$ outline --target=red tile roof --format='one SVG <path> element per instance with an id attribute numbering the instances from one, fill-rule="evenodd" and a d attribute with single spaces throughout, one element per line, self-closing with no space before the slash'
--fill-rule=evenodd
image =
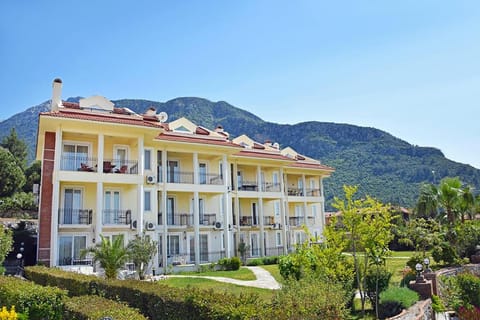
<path id="1" fill-rule="evenodd" d="M 185 143 L 195 143 L 206 144 L 238 148 L 242 147 L 238 145 L 233 143 L 232 142 L 221 137 L 217 137 L 202 135 L 187 134 L 183 134 L 178 132 L 162 132 L 155 138 L 158 140 L 169 141 L 173 141 Z"/>
<path id="2" fill-rule="evenodd" d="M 288 166 L 298 168 L 300 168 L 319 169 L 329 171 L 335 171 L 335 169 L 331 167 L 318 163 L 301 161 L 297 161 Z"/>
<path id="3" fill-rule="evenodd" d="M 295 161 L 292 159 L 287 157 L 280 154 L 281 153 L 264 151 L 249 149 L 243 149 L 243 150 L 236 154 L 234 155 L 237 156 L 247 157 L 256 158 L 262 158 L 280 160 L 291 161 Z"/>
<path id="4" fill-rule="evenodd" d="M 64 118 L 88 121 L 102 122 L 149 127 L 158 128 L 168 129 L 168 125 L 164 123 L 150 121 L 144 120 L 142 116 L 134 115 L 130 115 L 115 113 L 94 113 L 89 111 L 85 111 L 80 109 L 76 109 L 75 103 L 63 102 L 63 105 L 68 108 L 59 109 L 58 111 L 41 112 L 40 115 L 41 116 Z"/>

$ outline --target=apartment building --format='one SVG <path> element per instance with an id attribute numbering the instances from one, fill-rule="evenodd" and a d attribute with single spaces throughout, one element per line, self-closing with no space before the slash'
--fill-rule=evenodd
<path id="1" fill-rule="evenodd" d="M 183 118 L 167 122 L 169 116 L 152 108 L 139 115 L 127 108 L 116 108 L 112 102 L 101 96 L 94 96 L 72 103 L 61 100 L 62 80 L 54 79 L 51 110 L 40 114 L 36 158 L 42 161 L 42 175 L 40 197 L 38 260 L 50 266 L 65 266 L 85 263 L 80 257 L 80 250 L 101 241 L 100 235 L 113 238 L 123 237 L 125 244 L 137 234 L 144 232 L 158 243 L 158 251 L 153 264 L 158 270 L 171 265 L 195 265 L 237 255 L 240 242 L 246 243 L 248 258 L 285 254 L 307 238 L 303 227 L 320 240 L 325 221 L 323 189 L 323 180 L 332 173 L 333 169 L 301 154 L 289 147 L 281 149 L 277 143 L 260 143 L 244 135 L 233 138 L 220 126 L 212 130 L 203 127 Z"/>

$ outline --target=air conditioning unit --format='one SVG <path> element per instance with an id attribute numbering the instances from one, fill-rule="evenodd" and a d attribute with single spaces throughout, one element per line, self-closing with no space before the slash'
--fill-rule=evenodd
<path id="1" fill-rule="evenodd" d="M 153 175 L 147 175 L 146 178 L 146 183 L 149 184 L 155 184 L 156 182 L 156 177 Z"/>
<path id="2" fill-rule="evenodd" d="M 222 229 L 222 223 L 218 221 L 216 223 L 215 221 L 214 228 L 217 229 Z"/>
<path id="3" fill-rule="evenodd" d="M 132 222 L 131 220 L 130 227 L 132 230 L 136 230 L 137 228 L 137 220 L 133 220 Z"/>
<path id="4" fill-rule="evenodd" d="M 146 222 L 146 230 L 150 231 L 155 230 L 155 224 L 151 222 Z"/>

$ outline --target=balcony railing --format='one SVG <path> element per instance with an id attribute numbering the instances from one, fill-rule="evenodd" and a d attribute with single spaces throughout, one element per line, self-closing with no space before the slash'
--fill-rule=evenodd
<path id="1" fill-rule="evenodd" d="M 247 191 L 258 191 L 258 183 L 255 181 L 246 181 L 244 180 L 239 183 L 238 184 L 238 190 Z"/>
<path id="2" fill-rule="evenodd" d="M 175 214 L 167 214 L 167 225 L 172 226 L 194 226 L 194 215 L 187 213 L 177 213 Z M 217 215 L 214 213 L 207 214 L 205 213 L 200 215 L 199 220 L 199 225 L 214 225 Z M 157 221 L 159 225 L 163 225 L 163 214 L 159 212 L 158 217 L 158 221 Z"/>
<path id="3" fill-rule="evenodd" d="M 103 224 L 106 225 L 128 225 L 131 223 L 132 219 L 132 213 L 130 209 L 125 210 L 117 209 L 105 209 L 102 211 L 103 217 Z"/>
<path id="4" fill-rule="evenodd" d="M 307 224 L 310 225 L 314 225 L 315 223 L 315 217 L 313 216 L 308 216 L 307 219 Z"/>
<path id="5" fill-rule="evenodd" d="M 303 189 L 301 188 L 293 188 L 289 187 L 288 190 L 288 195 L 291 196 L 303 196 Z"/>
<path id="6" fill-rule="evenodd" d="M 76 224 L 83 225 L 88 225 L 92 224 L 92 220 L 93 210 L 91 209 L 81 209 L 63 208 L 59 208 L 59 224 L 68 225 Z"/>
<path id="7" fill-rule="evenodd" d="M 138 174 L 138 161 L 136 160 L 115 160 L 107 159 L 103 161 L 103 173 L 109 173 L 130 174 Z"/>
<path id="8" fill-rule="evenodd" d="M 201 184 L 218 185 L 222 185 L 223 183 L 223 178 L 218 174 L 208 174 L 210 173 L 204 174 L 200 173 L 199 178 L 199 183 Z"/>
<path id="9" fill-rule="evenodd" d="M 178 183 L 189 184 L 193 184 L 194 180 L 194 173 L 192 172 L 185 172 L 181 171 L 173 172 L 174 173 L 170 172 L 167 171 L 167 183 Z"/>
<path id="10" fill-rule="evenodd" d="M 258 225 L 259 221 L 260 220 L 256 217 L 250 216 L 240 216 L 240 226 L 254 226 Z"/>
<path id="11" fill-rule="evenodd" d="M 267 225 L 273 225 L 275 223 L 274 220 L 274 216 L 264 216 L 263 219 L 264 223 L 262 224 Z"/>
<path id="12" fill-rule="evenodd" d="M 262 184 L 262 191 L 267 192 L 279 192 L 281 191 L 281 187 L 280 183 L 266 182 Z"/>
<path id="13" fill-rule="evenodd" d="M 310 189 L 312 188 L 307 188 L 306 191 L 306 196 L 315 197 L 317 197 L 321 195 L 320 189 L 316 188 Z"/>
<path id="14" fill-rule="evenodd" d="M 301 226 L 304 222 L 304 217 L 289 217 L 289 225 L 292 226 Z"/>
<path id="15" fill-rule="evenodd" d="M 62 155 L 60 162 L 60 169 L 64 171 L 73 171 L 94 172 L 98 170 L 96 166 L 97 162 L 97 158 L 82 156 L 84 155 Z"/>

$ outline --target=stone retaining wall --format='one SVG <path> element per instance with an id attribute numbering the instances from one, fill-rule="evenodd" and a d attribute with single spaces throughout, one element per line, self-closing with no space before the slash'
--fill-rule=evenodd
<path id="1" fill-rule="evenodd" d="M 389 320 L 429 320 L 434 319 L 431 303 L 432 304 L 431 298 L 426 300 L 422 300 L 418 302 L 408 309 L 402 311 L 399 315 L 389 318 Z"/>

